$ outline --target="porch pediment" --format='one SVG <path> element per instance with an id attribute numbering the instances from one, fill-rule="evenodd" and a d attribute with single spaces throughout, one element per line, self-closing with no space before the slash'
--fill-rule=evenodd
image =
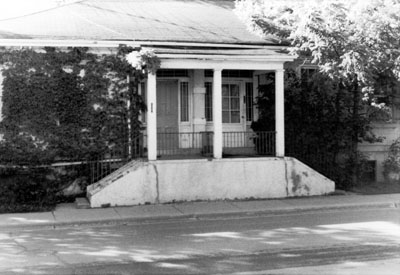
<path id="1" fill-rule="evenodd" d="M 284 47 L 272 46 L 262 46 L 264 47 L 234 48 L 236 47 L 224 48 L 220 47 L 210 48 L 198 48 L 200 47 L 183 48 L 169 47 L 171 48 L 159 47 L 151 47 L 145 48 L 153 50 L 158 57 L 162 60 L 161 64 L 161 68 L 190 69 L 225 69 L 272 70 L 283 69 L 283 63 L 295 60 L 294 56 L 289 55 Z"/>

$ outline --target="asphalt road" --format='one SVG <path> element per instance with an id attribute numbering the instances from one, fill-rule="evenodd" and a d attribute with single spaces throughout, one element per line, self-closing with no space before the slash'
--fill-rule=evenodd
<path id="1" fill-rule="evenodd" d="M 210 219 L 162 220 L 148 222 L 90 227 L 81 226 L 52 229 L 42 229 L 0 232 L 0 274 L 206 274 L 381 274 L 400 274 L 400 208 L 389 209 L 369 209 L 333 211 L 320 211 L 282 215 L 221 217 Z"/>

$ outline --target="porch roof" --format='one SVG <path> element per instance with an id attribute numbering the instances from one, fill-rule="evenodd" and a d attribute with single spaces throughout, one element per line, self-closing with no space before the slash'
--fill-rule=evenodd
<path id="1" fill-rule="evenodd" d="M 264 46 L 266 47 L 252 48 L 248 49 L 242 48 L 243 49 L 233 48 L 222 49 L 220 48 L 179 48 L 153 47 L 149 48 L 155 52 L 159 58 L 166 59 L 170 58 L 179 59 L 211 59 L 216 60 L 220 59 L 229 60 L 251 60 L 264 61 L 291 61 L 295 58 L 287 54 L 285 48 L 277 46 Z"/>
<path id="2" fill-rule="evenodd" d="M 262 38 L 250 32 L 234 13 L 234 0 L 200 0 L 194 1 L 178 0 L 84 0 L 55 7 L 42 11 L 11 18 L 4 18 L 0 20 L 0 44 L 6 45 L 6 41 L 14 41 L 25 40 L 34 41 L 43 40 L 50 44 L 55 41 L 70 41 L 71 45 L 75 45 L 73 41 L 93 41 L 93 44 L 112 41 L 137 43 L 150 42 L 164 42 L 196 43 L 200 44 L 209 43 L 253 45 L 276 45 L 280 42 L 272 37 Z"/>
<path id="3" fill-rule="evenodd" d="M 223 69 L 240 70 L 276 70 L 283 69 L 283 64 L 288 61 L 293 61 L 296 56 L 289 55 L 284 47 L 280 46 L 266 46 L 255 48 L 218 48 L 214 47 L 206 48 L 186 47 L 188 48 L 170 47 L 154 47 L 148 47 L 155 52 L 158 57 L 162 60 L 161 64 L 161 68 L 178 69 Z"/>

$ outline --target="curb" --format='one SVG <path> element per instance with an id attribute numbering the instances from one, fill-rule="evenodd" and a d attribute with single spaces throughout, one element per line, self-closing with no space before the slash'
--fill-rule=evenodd
<path id="1" fill-rule="evenodd" d="M 298 207 L 283 209 L 265 210 L 239 211 L 210 213 L 189 214 L 171 215 L 164 215 L 144 217 L 115 218 L 86 221 L 82 220 L 57 222 L 56 220 L 49 222 L 34 224 L 22 224 L 0 225 L 0 230 L 7 229 L 33 230 L 44 229 L 52 229 L 83 226 L 89 227 L 92 226 L 105 226 L 126 225 L 138 223 L 146 223 L 168 221 L 197 220 L 205 219 L 232 218 L 252 217 L 263 216 L 273 216 L 308 213 L 311 213 L 319 211 L 332 211 L 361 209 L 391 209 L 400 208 L 400 201 L 398 202 L 368 203 L 341 205 Z"/>

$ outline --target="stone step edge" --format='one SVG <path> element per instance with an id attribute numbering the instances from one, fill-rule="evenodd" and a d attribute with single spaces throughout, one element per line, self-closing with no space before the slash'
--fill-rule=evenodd
<path id="1" fill-rule="evenodd" d="M 91 208 L 89 200 L 85 197 L 79 197 L 75 199 L 75 204 L 77 209 L 87 209 Z"/>
<path id="2" fill-rule="evenodd" d="M 132 171 L 134 171 L 139 167 L 140 167 L 143 162 L 135 160 L 135 161 L 130 162 L 123 166 L 118 169 L 109 175 L 95 183 L 91 185 L 93 187 L 88 188 L 86 191 L 92 195 L 98 192 L 104 188 L 105 187 L 128 174 Z"/>

